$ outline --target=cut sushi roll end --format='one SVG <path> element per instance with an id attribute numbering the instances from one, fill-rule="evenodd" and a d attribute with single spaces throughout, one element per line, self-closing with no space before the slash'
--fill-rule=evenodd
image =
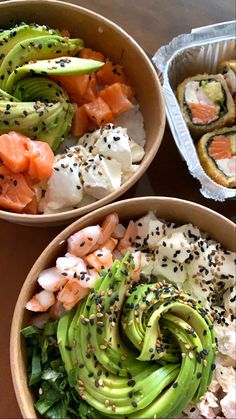
<path id="1" fill-rule="evenodd" d="M 223 186 L 230 188 L 236 187 L 236 126 L 229 128 L 225 128 L 205 134 L 199 141 L 197 145 L 197 151 L 202 166 L 206 173 L 217 183 Z"/>
<path id="2" fill-rule="evenodd" d="M 200 74 L 186 79 L 177 87 L 177 97 L 186 122 L 192 134 L 198 136 L 206 133 L 212 130 L 218 129 L 233 124 L 235 120 L 235 104 L 223 75 L 220 74 L 216 75 Z"/>
<path id="3" fill-rule="evenodd" d="M 218 72 L 223 74 L 224 77 L 229 89 L 231 93 L 234 97 L 234 101 L 236 98 L 236 60 L 231 60 L 229 61 L 225 61 L 220 63 L 218 67 Z"/>

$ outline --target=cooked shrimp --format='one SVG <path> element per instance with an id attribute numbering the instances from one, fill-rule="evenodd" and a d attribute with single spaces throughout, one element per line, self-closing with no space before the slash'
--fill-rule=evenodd
<path id="1" fill-rule="evenodd" d="M 38 280 L 38 282 L 43 289 L 54 292 L 57 291 L 64 286 L 67 281 L 68 280 L 66 276 L 61 275 L 61 273 L 57 270 L 56 266 L 52 268 L 46 269 L 42 271 L 39 275 Z"/>
<path id="2" fill-rule="evenodd" d="M 98 242 L 100 244 L 105 242 L 110 238 L 116 227 L 119 223 L 119 218 L 117 213 L 115 212 L 110 214 L 104 219 L 104 220 L 101 227 L 102 233 L 102 234 Z"/>
<path id="3" fill-rule="evenodd" d="M 124 255 L 128 249 L 131 245 L 132 241 L 133 241 L 137 234 L 137 227 L 133 220 L 132 219 L 129 223 L 124 236 L 119 242 L 117 249 Z"/>
<path id="4" fill-rule="evenodd" d="M 56 266 L 59 272 L 62 273 L 73 268 L 77 265 L 78 259 L 78 257 L 73 255 L 69 253 L 65 253 L 67 254 L 63 257 L 58 257 L 56 261 Z"/>
<path id="5" fill-rule="evenodd" d="M 113 262 L 112 254 L 111 253 L 108 249 L 104 248 L 102 248 L 102 250 L 99 249 L 92 253 L 86 256 L 86 260 L 88 264 L 92 267 L 99 273 L 103 268 L 108 270 L 112 266 Z"/>
<path id="6" fill-rule="evenodd" d="M 69 310 L 73 308 L 78 301 L 82 299 L 88 294 L 89 290 L 88 288 L 83 287 L 80 285 L 80 281 L 77 279 L 69 279 L 63 289 L 59 292 L 57 296 L 57 300 L 61 302 L 66 310 Z"/>
<path id="7" fill-rule="evenodd" d="M 119 240 L 123 238 L 125 234 L 126 230 L 126 229 L 123 225 L 119 223 L 120 224 L 117 224 L 112 234 L 112 237 L 116 239 L 120 239 Z"/>
<path id="8" fill-rule="evenodd" d="M 102 237 L 100 225 L 95 225 L 97 226 L 93 226 L 87 227 L 79 231 L 70 237 L 69 236 L 68 243 L 68 252 L 74 255 L 79 257 L 83 257 L 88 254 L 91 250 L 101 238 Z"/>
<path id="9" fill-rule="evenodd" d="M 65 309 L 63 305 L 60 301 L 57 300 L 50 309 L 49 313 L 50 317 L 54 320 L 61 318 L 65 311 Z"/>
<path id="10" fill-rule="evenodd" d="M 58 269 L 60 273 L 68 278 L 73 278 L 77 276 L 82 272 L 83 273 L 87 273 L 86 265 L 82 259 L 76 256 L 75 256 L 68 253 L 63 257 L 59 257 L 56 262 L 57 269 Z"/>
<path id="11" fill-rule="evenodd" d="M 110 238 L 105 241 L 107 242 L 102 243 L 100 247 L 104 247 L 105 248 L 111 252 L 116 248 L 118 241 L 117 239 L 110 237 Z"/>
<path id="12" fill-rule="evenodd" d="M 89 275 L 95 279 L 98 277 L 98 274 L 96 270 L 92 268 L 90 269 L 88 269 Z"/>
<path id="13" fill-rule="evenodd" d="M 93 288 L 96 278 L 99 275 L 96 272 L 96 277 L 95 276 L 91 276 L 87 274 L 86 275 L 82 275 L 79 280 L 79 282 L 81 286 L 81 287 L 86 288 Z"/>
<path id="14" fill-rule="evenodd" d="M 133 281 L 137 281 L 139 280 L 142 267 L 142 255 L 140 251 L 137 251 L 132 254 L 134 262 L 135 267 L 134 268 L 133 273 L 132 271 L 131 277 Z"/>
<path id="15" fill-rule="evenodd" d="M 78 276 L 82 274 L 87 274 L 87 268 L 85 263 L 84 260 L 80 259 L 77 264 L 77 265 L 75 269 L 75 271 L 77 275 Z"/>
<path id="16" fill-rule="evenodd" d="M 48 308 L 52 306 L 55 302 L 55 297 L 53 293 L 54 292 L 44 290 L 34 295 L 27 303 L 25 307 L 29 310 L 31 311 L 38 312 L 44 312 L 48 310 Z"/>

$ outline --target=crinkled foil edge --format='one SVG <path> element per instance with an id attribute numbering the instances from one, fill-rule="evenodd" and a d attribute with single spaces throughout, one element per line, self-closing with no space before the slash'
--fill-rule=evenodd
<path id="1" fill-rule="evenodd" d="M 236 21 L 231 21 L 205 27 L 195 28 L 188 34 L 182 34 L 176 37 L 167 45 L 161 47 L 155 54 L 152 59 L 155 66 L 162 85 L 165 102 L 168 121 L 176 144 L 180 152 L 187 163 L 188 169 L 194 178 L 198 179 L 201 185 L 200 192 L 207 198 L 217 201 L 224 201 L 230 198 L 236 198 L 236 190 L 227 188 L 220 185 L 215 182 L 206 174 L 201 165 L 198 157 L 194 143 L 184 119 L 180 108 L 174 93 L 171 87 L 168 76 L 168 71 L 169 65 L 174 56 L 186 48 L 193 47 L 218 41 L 224 41 L 235 37 Z"/>

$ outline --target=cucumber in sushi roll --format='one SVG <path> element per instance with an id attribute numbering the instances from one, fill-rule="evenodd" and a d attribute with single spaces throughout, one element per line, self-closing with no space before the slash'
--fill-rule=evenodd
<path id="1" fill-rule="evenodd" d="M 232 97 L 224 77 L 220 74 L 216 75 L 200 74 L 186 79 L 177 87 L 177 97 L 186 122 L 192 134 L 196 136 L 234 123 L 235 117 L 235 105 Z"/>
<path id="2" fill-rule="evenodd" d="M 236 126 L 225 128 L 205 134 L 199 141 L 197 145 L 197 151 L 202 166 L 207 174 L 216 182 L 226 187 L 232 188 L 236 186 Z"/>

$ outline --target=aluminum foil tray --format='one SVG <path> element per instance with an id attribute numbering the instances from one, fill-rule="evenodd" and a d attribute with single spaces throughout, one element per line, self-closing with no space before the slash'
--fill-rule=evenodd
<path id="1" fill-rule="evenodd" d="M 176 144 L 187 164 L 191 174 L 200 181 L 201 186 L 200 191 L 205 197 L 219 201 L 223 201 L 227 199 L 236 197 L 236 189 L 232 189 L 221 186 L 212 180 L 205 172 L 200 164 L 193 139 L 183 117 L 182 113 L 175 95 L 177 87 L 185 78 L 202 73 L 214 74 L 219 63 L 226 60 L 235 59 L 236 43 L 235 35 L 236 31 L 236 21 L 232 21 L 209 26 L 193 29 L 190 34 L 183 34 L 176 37 L 167 45 L 160 48 L 156 53 L 152 59 L 161 81 L 165 100 L 168 121 Z"/>

